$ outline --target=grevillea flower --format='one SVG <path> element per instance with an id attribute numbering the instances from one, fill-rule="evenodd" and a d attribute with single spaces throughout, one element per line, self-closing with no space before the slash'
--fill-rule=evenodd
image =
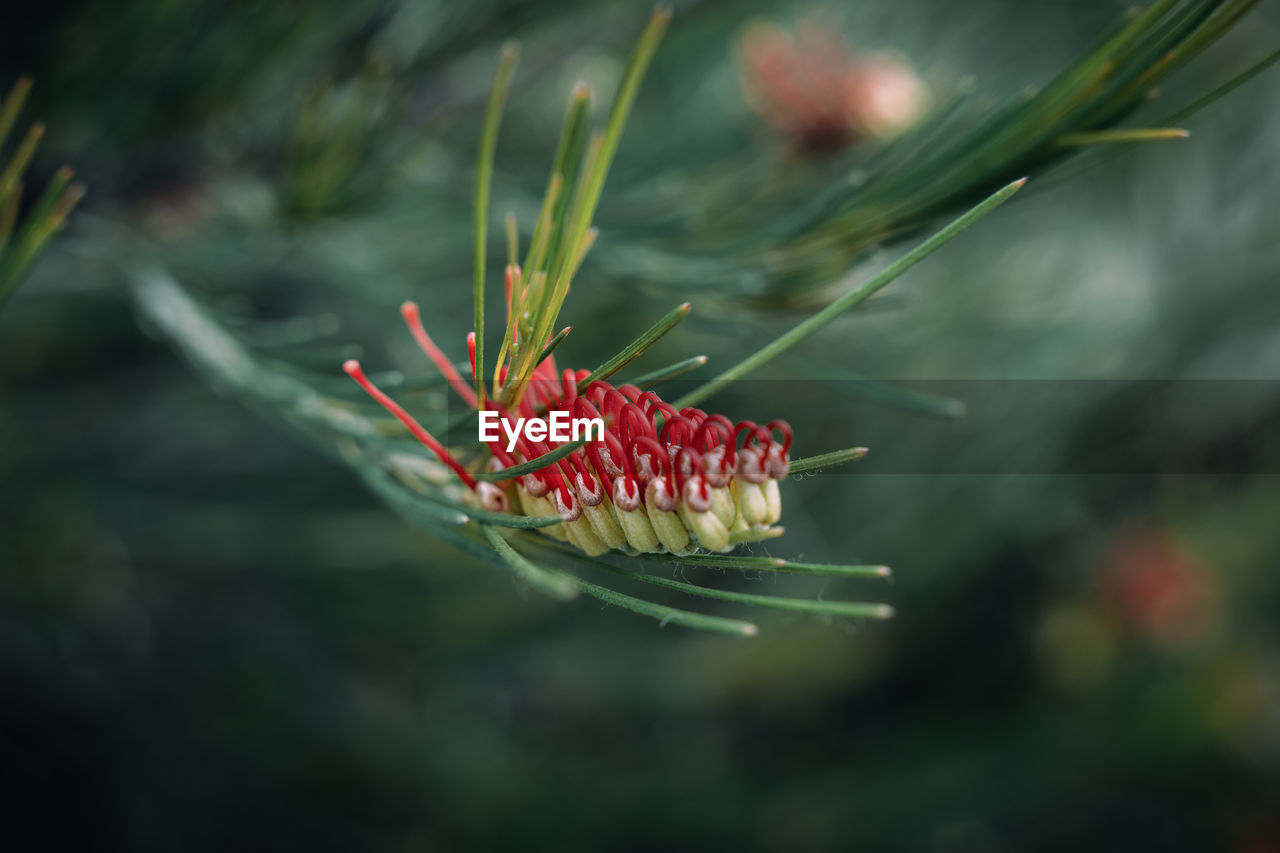
<path id="1" fill-rule="evenodd" d="M 524 263 L 516 263 L 519 239 L 514 217 L 507 217 L 508 261 L 505 271 L 506 326 L 490 384 L 485 382 L 483 308 L 485 242 L 489 183 L 498 122 L 515 58 L 514 48 L 503 51 L 486 117 L 477 182 L 476 327 L 467 337 L 472 381 L 466 382 L 423 327 L 419 306 L 406 301 L 401 314 L 419 346 L 469 408 L 494 412 L 506 423 L 563 413 L 571 418 L 604 422 L 604 432 L 586 443 L 537 439 L 524 432 L 504 446 L 501 439 L 483 442 L 484 457 L 466 465 L 369 379 L 355 360 L 345 362 L 344 370 L 442 460 L 468 489 L 473 502 L 489 512 L 561 519 L 540 531 L 594 556 L 614 548 L 633 553 L 665 552 L 683 555 L 699 549 L 723 553 L 738 544 L 780 535 L 781 498 L 778 481 L 789 473 L 792 432 L 786 421 L 737 421 L 690 406 L 676 408 L 653 391 L 626 384 L 615 387 L 606 380 L 688 314 L 687 302 L 599 370 L 558 370 L 552 351 L 567 332 L 551 335 L 573 276 L 596 238 L 590 224 L 632 97 L 670 13 L 660 8 L 652 17 L 620 85 L 607 130 L 585 141 L 590 89 L 582 83 L 574 88 L 557 157 Z M 582 159 L 572 188 L 565 186 L 575 150 Z"/>
<path id="2" fill-rule="evenodd" d="M 682 305 L 594 371 L 559 371 L 551 354 L 569 330 L 551 334 L 575 274 L 596 237 L 591 222 L 635 94 L 667 21 L 668 11 L 655 10 L 623 73 L 602 131 L 590 132 L 588 88 L 575 88 L 542 204 L 522 263 L 516 260 L 520 233 L 508 218 L 507 325 L 498 356 L 486 369 L 484 299 L 489 193 L 499 120 L 515 52 L 504 50 L 486 112 L 476 179 L 474 333 L 468 338 L 472 381 L 466 382 L 423 329 L 417 306 L 407 302 L 402 311 L 415 338 L 469 408 L 520 417 L 561 412 L 606 420 L 606 432 L 586 442 L 542 442 L 527 437 L 508 446 L 491 441 L 451 451 L 365 376 L 358 362 L 346 362 L 345 371 L 453 471 L 447 482 L 425 468 L 407 439 L 383 435 L 383 423 L 322 378 L 258 355 L 160 269 L 139 268 L 129 278 L 145 316 L 220 384 L 262 405 L 340 458 L 387 505 L 453 549 L 504 568 L 538 591 L 563 599 L 582 594 L 660 622 L 747 636 L 758 633 L 753 623 L 668 605 L 581 577 L 569 565 L 680 595 L 756 607 L 851 618 L 888 619 L 893 609 L 884 604 L 719 589 L 643 569 L 645 561 L 591 556 L 613 548 L 682 566 L 863 579 L 889 577 L 887 566 L 804 563 L 763 555 L 708 553 L 780 533 L 780 477 L 824 469 L 862 457 L 864 447 L 792 458 L 790 430 L 783 421 L 739 422 L 695 408 L 713 392 L 741 379 L 861 305 L 1012 197 L 1026 180 L 1007 182 L 890 264 L 686 394 L 668 403 L 650 387 L 706 361 L 700 356 L 616 387 L 609 380 L 683 317 L 689 306 Z M 955 203 L 999 182 L 1016 165 L 1050 163 L 1060 146 L 1168 137 L 1170 131 L 1110 128 L 1153 83 L 1248 10 L 1246 3 L 1207 20 L 1171 0 L 1155 5 L 1054 83 L 1012 111 L 1002 111 L 915 166 L 886 171 L 893 187 L 867 197 L 851 181 L 835 207 L 802 236 L 824 250 L 811 253 L 815 282 L 829 283 L 834 246 L 841 275 L 865 247 L 891 233 L 910 231 Z M 747 45 L 770 122 L 801 140 L 825 138 L 823 127 L 835 127 L 843 139 L 905 122 L 916 110 L 912 95 L 919 82 L 905 76 L 876 85 L 877 98 L 850 94 L 848 52 L 835 43 L 823 86 L 841 112 L 811 111 L 804 98 L 786 100 L 789 84 L 823 72 L 821 52 L 788 37 Z M 1081 127 L 1048 128 L 1062 103 L 1078 104 Z M 800 251 L 773 271 L 794 282 Z M 706 267 L 690 263 L 688 276 L 703 276 Z M 859 120 L 850 123 L 848 103 L 858 104 Z"/>
<path id="3" fill-rule="evenodd" d="M 467 339 L 471 375 L 465 378 L 426 331 L 418 304 L 405 301 L 400 312 L 413 338 L 468 409 L 467 423 L 477 425 L 477 444 L 450 449 L 370 379 L 356 360 L 344 362 L 344 371 L 447 467 L 456 483 L 447 484 L 408 465 L 381 440 L 366 446 L 351 428 L 341 450 L 367 483 L 394 506 L 464 551 L 498 562 L 539 590 L 562 599 L 582 593 L 662 622 L 747 636 L 757 633 L 755 624 L 666 605 L 599 585 L 539 559 L 537 553 L 550 553 L 651 586 L 740 604 L 843 617 L 885 619 L 893 609 L 878 603 L 791 597 L 715 589 L 627 568 L 599 556 L 610 552 L 644 556 L 664 555 L 677 564 L 848 578 L 885 578 L 887 566 L 803 563 L 766 556 L 725 554 L 736 546 L 782 535 L 780 479 L 860 458 L 867 450 L 858 447 L 792 460 L 792 428 L 784 420 L 736 420 L 697 407 L 707 396 L 777 354 L 843 308 L 831 308 L 675 401 L 664 400 L 652 386 L 704 364 L 700 355 L 623 384 L 609 381 L 688 314 L 689 303 L 678 306 L 593 371 L 557 368 L 555 352 L 571 329 L 553 334 L 572 279 L 597 236 L 591 221 L 632 100 L 670 14 L 660 6 L 650 18 L 619 84 L 604 131 L 588 133 L 589 88 L 581 83 L 574 89 L 548 185 L 522 263 L 517 260 L 521 237 L 513 216 L 507 216 L 506 323 L 497 357 L 486 367 L 484 301 L 489 186 L 498 125 L 515 58 L 514 48 L 504 49 L 484 119 L 476 184 L 474 326 Z M 566 420 L 594 425 L 583 438 L 558 436 L 553 426 Z M 550 429 L 523 429 L 532 421 Z"/>
<path id="4" fill-rule="evenodd" d="M 914 124 L 923 114 L 929 98 L 923 83 L 907 63 L 887 52 L 856 56 L 839 36 L 812 23 L 802 23 L 794 34 L 778 26 L 757 23 L 748 29 L 741 41 L 739 54 L 742 85 L 751 106 L 768 124 L 788 138 L 794 147 L 803 152 L 838 151 L 863 139 L 892 137 Z"/>
<path id="5" fill-rule="evenodd" d="M 502 438 L 484 442 L 488 455 L 487 470 L 497 473 L 546 458 L 554 459 L 522 475 L 495 481 L 480 481 L 410 415 L 370 381 L 355 360 L 347 361 L 343 369 L 450 467 L 486 510 L 540 517 L 558 515 L 563 522 L 540 530 L 593 556 L 614 548 L 633 553 L 666 552 L 685 554 L 700 548 L 721 553 L 740 543 L 770 538 L 780 534 L 781 498 L 778 482 L 789 472 L 792 431 L 786 421 L 737 421 L 690 406 L 678 410 L 655 393 L 627 383 L 618 388 L 584 370 L 558 370 L 550 353 L 534 369 L 510 405 L 480 400 L 424 330 L 416 303 L 405 302 L 401 312 L 416 341 L 462 399 L 474 408 L 492 407 L 508 425 L 520 419 L 550 418 L 555 411 L 580 419 L 602 419 L 606 426 L 603 437 L 570 447 L 568 441 L 536 440 L 518 432 L 509 451 Z M 519 267 L 508 267 L 508 282 L 520 283 Z M 475 382 L 474 333 L 469 338 Z M 508 378 L 503 368 L 500 383 Z"/>

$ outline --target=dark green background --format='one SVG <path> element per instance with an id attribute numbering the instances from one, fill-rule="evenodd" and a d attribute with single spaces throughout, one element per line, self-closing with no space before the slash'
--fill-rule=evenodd
<path id="1" fill-rule="evenodd" d="M 1135 446 L 1115 408 L 1129 381 L 1270 379 L 1280 374 L 1279 78 L 1268 73 L 1190 121 L 1191 140 L 1129 148 L 1088 173 L 1048 177 L 889 289 L 876 307 L 842 320 L 715 404 L 735 417 L 792 419 L 801 456 L 879 438 L 864 468 L 783 484 L 787 536 L 769 546 L 774 555 L 893 565 L 893 585 L 777 580 L 778 590 L 890 601 L 898 618 L 866 626 L 759 612 L 756 640 L 704 636 L 584 602 L 553 604 L 412 529 L 363 490 L 354 475 L 207 384 L 138 319 L 123 278 L 144 251 L 117 228 L 148 235 L 178 279 L 257 319 L 331 311 L 371 365 L 425 371 L 394 311 L 406 296 L 430 305 L 429 325 L 456 358 L 470 323 L 469 172 L 483 94 L 500 40 L 519 35 L 526 50 L 498 153 L 495 209 L 541 186 L 571 81 L 608 81 L 646 14 L 641 4 L 124 2 L 7 5 L 0 15 L 0 87 L 25 70 L 38 80 L 27 115 L 51 124 L 33 177 L 71 161 L 91 193 L 0 323 L 0 847 L 48 850 L 860 849 L 908 851 L 1280 849 L 1280 467 L 1280 397 L 1259 381 L 1228 409 L 1178 385 L 1153 406 L 1200 463 L 1154 451 L 1135 474 L 900 474 L 954 468 L 956 448 L 934 439 L 942 425 L 877 403 L 846 372 L 887 380 L 1111 380 L 1063 402 L 1050 383 L 1028 383 L 1044 400 L 1009 419 L 970 403 L 972 471 L 995 471 L 1011 447 L 1043 458 L 1044 471 L 1073 471 L 1071 460 Z M 738 27 L 754 13 L 794 21 L 801 6 L 682 4 L 643 91 L 601 209 L 602 239 L 570 297 L 562 362 L 591 367 L 684 297 L 695 310 L 644 368 L 703 352 L 723 367 L 804 316 L 668 288 L 635 272 L 626 249 L 661 247 L 709 173 L 745 182 L 727 163 L 794 180 L 809 167 L 786 160 L 738 94 L 731 58 Z M 902 49 L 939 90 L 968 74 L 996 103 L 1050 77 L 1125 9 L 1122 3 L 881 2 L 844 7 L 844 28 L 857 47 Z M 317 215 L 287 215 L 274 205 L 289 163 L 285 141 L 299 95 L 321 79 L 349 80 L 375 54 L 387 63 L 401 99 L 352 195 Z M 1162 89 L 1170 106 L 1199 95 L 1274 48 L 1280 17 L 1269 4 Z M 1138 576 L 1191 602 L 1164 633 L 1151 627 L 1150 595 L 1124 594 Z M 686 573 L 750 592 L 774 579 Z M 296 352 L 338 370 L 339 354 Z"/>

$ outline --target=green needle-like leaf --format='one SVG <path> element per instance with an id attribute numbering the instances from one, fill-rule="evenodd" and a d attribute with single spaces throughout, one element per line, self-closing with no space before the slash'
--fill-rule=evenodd
<path id="1" fill-rule="evenodd" d="M 588 439 L 584 438 L 568 443 L 528 461 L 497 471 L 482 471 L 475 475 L 477 479 L 493 481 L 500 481 L 510 479 L 539 471 L 558 461 L 584 445 Z"/>
<path id="2" fill-rule="evenodd" d="M 475 186 L 474 253 L 474 313 L 475 351 L 475 388 L 478 399 L 483 397 L 485 319 L 484 314 L 484 303 L 489 199 L 499 126 L 518 52 L 516 45 L 509 43 L 503 47 L 486 109 L 480 147 Z"/>
<path id="3" fill-rule="evenodd" d="M 44 126 L 38 123 L 31 126 L 26 135 L 4 169 L 0 174 L 0 199 L 7 196 L 27 167 L 44 132 Z"/>
<path id="4" fill-rule="evenodd" d="M 699 355 L 651 372 L 632 379 L 629 384 L 633 384 L 643 389 L 650 388 L 696 369 L 706 364 L 709 359 L 704 355 Z"/>
<path id="5" fill-rule="evenodd" d="M 22 186 L 20 182 L 7 198 L 0 198 L 0 259 L 3 258 L 4 249 L 7 244 L 17 217 L 22 195 Z"/>
<path id="6" fill-rule="evenodd" d="M 686 302 L 671 311 L 632 342 L 578 383 L 579 392 L 583 391 L 594 381 L 608 379 L 638 357 L 679 323 L 690 312 L 691 304 Z"/>
<path id="7" fill-rule="evenodd" d="M 535 564 L 514 550 L 497 530 L 487 525 L 481 525 L 480 529 L 499 557 L 521 578 L 531 586 L 552 597 L 562 600 L 568 600 L 577 596 L 579 591 L 571 576 L 557 571 L 550 571 Z"/>
<path id="8" fill-rule="evenodd" d="M 655 9 L 631 56 L 611 108 L 605 131 L 591 139 L 564 223 L 558 238 L 562 238 L 548 268 L 546 299 L 539 304 L 532 340 L 536 342 L 549 335 L 569 290 L 570 282 L 592 239 L 591 225 L 609 169 L 637 91 L 670 18 L 670 9 L 662 6 Z M 527 361 L 521 360 L 516 372 L 522 380 L 533 367 Z"/>
<path id="9" fill-rule="evenodd" d="M 850 618 L 889 619 L 893 614 L 893 607 L 881 603 L 849 602 L 794 598 L 715 589 L 629 570 L 603 563 L 596 562 L 597 567 L 627 578 L 660 587 L 686 593 L 700 597 L 743 605 Z"/>
<path id="10" fill-rule="evenodd" d="M 1164 119 L 1160 124 L 1174 124 L 1179 123 L 1220 99 L 1232 91 L 1268 69 L 1280 59 L 1280 49 L 1277 49 L 1261 60 L 1214 89 Z"/>
<path id="11" fill-rule="evenodd" d="M 673 555 L 641 555 L 641 559 L 685 565 L 713 567 L 722 569 L 753 570 L 773 573 L 817 575 L 835 577 L 862 578 L 888 578 L 891 574 L 889 567 L 881 565 L 833 565 L 796 562 L 777 558 L 711 554 Z"/>
<path id="12" fill-rule="evenodd" d="M 817 599 L 803 599 L 714 589 L 632 570 L 581 555 L 573 554 L 577 561 L 607 572 L 635 581 L 704 598 L 751 606 L 842 617 L 884 619 L 891 618 L 893 610 L 890 606 L 880 603 L 826 601 Z"/>
<path id="13" fill-rule="evenodd" d="M 677 624 L 685 627 L 747 637 L 757 636 L 759 628 L 754 624 L 745 621 L 708 615 L 680 609 L 633 597 L 575 577 L 576 583 L 582 591 L 602 601 L 657 620 L 662 624 Z"/>
<path id="14" fill-rule="evenodd" d="M 454 510 L 474 520 L 487 525 L 517 529 L 533 529 L 552 526 L 563 521 L 559 516 L 525 516 L 494 512 L 448 499 L 436 493 L 421 493 L 422 499 Z"/>
<path id="15" fill-rule="evenodd" d="M 634 597 L 584 580 L 574 575 L 563 573 L 583 592 L 605 602 L 658 620 L 663 624 L 678 624 L 686 627 L 740 636 L 755 636 L 758 632 L 757 626 L 749 622 L 693 612 Z M 605 566 L 581 553 L 544 538 L 525 538 L 521 542 L 549 551 L 570 556 L 576 561 L 599 567 Z M 559 572 L 560 570 L 543 567 L 546 571 Z"/>
<path id="16" fill-rule="evenodd" d="M 869 452 L 867 447 L 855 447 L 793 460 L 789 464 L 789 474 L 799 474 L 831 467 L 861 459 Z"/>
<path id="17" fill-rule="evenodd" d="M 572 330 L 572 326 L 566 326 L 549 342 L 538 357 L 536 364 L 540 364 L 547 359 L 564 340 Z"/>
<path id="18" fill-rule="evenodd" d="M 0 100 L 0 146 L 3 145 L 21 109 L 32 86 L 32 78 L 24 76 L 19 78 L 10 91 L 8 97 Z"/>
<path id="19" fill-rule="evenodd" d="M 787 560 L 777 571 L 784 573 L 809 574 L 827 576 L 869 578 L 888 578 L 892 576 L 892 571 L 888 566 L 880 565 L 855 565 L 821 564 L 798 562 Z"/>
<path id="20" fill-rule="evenodd" d="M 1024 178 L 1008 184 L 956 219 L 872 279 L 836 300 L 826 307 L 709 382 L 695 389 L 672 405 L 679 409 L 694 405 L 736 380 L 748 374 L 832 322 L 843 313 L 860 304 L 1005 202 L 1026 183 Z"/>
<path id="21" fill-rule="evenodd" d="M 572 181 L 576 178 L 588 137 L 591 88 L 580 82 L 574 87 L 555 156 L 546 196 L 548 217 L 546 238 L 539 253 L 535 254 L 531 243 L 530 256 L 525 260 L 528 271 L 542 270 L 545 259 L 557 256 L 564 236 L 565 217 L 576 185 Z M 552 187 L 557 180 L 571 182 L 552 193 Z"/>
<path id="22" fill-rule="evenodd" d="M 349 461 L 368 487 L 408 521 L 433 532 L 448 530 L 467 523 L 467 516 L 434 503 L 421 500 L 419 493 L 410 489 L 404 484 L 376 465 L 364 464 L 353 453 L 344 453 L 342 457 Z"/>
<path id="23" fill-rule="evenodd" d="M 62 225 L 71 209 L 85 195 L 83 184 L 70 184 L 73 173 L 69 167 L 64 166 L 57 171 L 14 236 L 12 245 L 8 245 L 9 232 L 13 225 L 9 211 L 0 211 L 0 300 L 1 306 L 16 288 L 27 268 L 35 259 L 42 247 Z M 17 192 L 13 192 L 15 203 Z"/>
<path id="24" fill-rule="evenodd" d="M 1143 129 L 1116 129 L 1067 133 L 1058 138 L 1058 144 L 1064 146 L 1074 146 L 1113 143 L 1122 143 L 1185 139 L 1191 135 L 1188 130 L 1177 128 L 1145 128 Z"/>

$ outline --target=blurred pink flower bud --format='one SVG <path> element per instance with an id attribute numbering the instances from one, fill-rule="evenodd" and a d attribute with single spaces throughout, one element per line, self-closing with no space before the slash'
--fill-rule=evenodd
<path id="1" fill-rule="evenodd" d="M 867 138 L 885 138 L 898 134 L 916 122 L 927 108 L 928 94 L 924 84 L 905 61 L 890 54 L 878 53 L 856 58 L 841 37 L 813 23 L 801 23 L 794 34 L 776 25 L 752 24 L 741 39 L 739 54 L 742 87 L 751 106 L 770 126 L 787 137 L 795 148 L 803 152 L 837 151 Z"/>

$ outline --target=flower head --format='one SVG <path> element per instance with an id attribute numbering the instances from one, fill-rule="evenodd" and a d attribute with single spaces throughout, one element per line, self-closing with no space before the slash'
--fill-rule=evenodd
<path id="1" fill-rule="evenodd" d="M 493 407 L 503 422 L 549 417 L 555 412 L 605 422 L 604 434 L 584 443 L 533 438 L 517 432 L 506 445 L 501 438 L 483 442 L 489 458 L 480 464 L 495 478 L 481 480 L 411 416 L 369 380 L 354 359 L 343 368 L 459 477 L 486 510 L 540 517 L 557 515 L 564 521 L 541 532 L 571 544 L 593 557 L 613 548 L 635 553 L 666 552 L 682 554 L 701 548 L 722 553 L 738 543 L 769 538 L 780 534 L 781 498 L 778 483 L 789 472 L 792 431 L 785 421 L 775 420 L 763 425 L 687 407 L 678 410 L 653 391 L 626 384 L 617 387 L 585 370 L 557 370 L 554 355 L 548 353 L 516 391 L 509 382 L 505 365 L 498 373 L 500 393 L 478 397 L 424 330 L 418 305 L 407 301 L 400 310 L 415 340 L 462 399 L 473 408 Z M 534 469 L 507 479 L 497 479 L 503 471 L 534 462 Z M 474 337 L 469 337 L 474 381 Z"/>
<path id="2" fill-rule="evenodd" d="M 739 50 L 742 85 L 752 106 L 761 117 L 802 152 L 837 151 L 864 139 L 892 137 L 916 122 L 924 112 L 928 98 L 924 84 L 905 61 L 889 53 L 874 53 L 858 58 L 841 38 L 811 23 L 803 23 L 794 34 L 778 26 L 756 23 L 743 36 Z"/>
<path id="3" fill-rule="evenodd" d="M 451 451 L 366 376 L 357 360 L 346 361 L 344 370 L 447 466 L 466 491 L 462 502 L 427 483 L 420 491 L 404 476 L 399 486 L 383 467 L 405 473 L 390 456 L 360 470 L 369 484 L 401 506 L 414 505 L 419 495 L 432 504 L 431 527 L 467 551 L 487 542 L 487 554 L 538 589 L 563 599 L 580 593 L 667 622 L 752 637 L 758 629 L 751 623 L 683 610 L 601 586 L 534 559 L 526 551 L 575 551 L 579 561 L 639 582 L 726 601 L 855 618 L 889 619 L 893 609 L 883 604 L 798 598 L 724 591 L 628 569 L 596 557 L 611 550 L 635 554 L 665 554 L 682 564 L 842 577 L 885 578 L 886 566 L 797 563 L 765 556 L 724 555 L 736 545 L 782 535 L 780 480 L 793 470 L 811 470 L 861 457 L 864 447 L 791 461 L 792 430 L 785 421 L 736 421 L 695 407 L 713 388 L 710 382 L 669 403 L 648 386 L 703 364 L 706 357 L 688 359 L 634 383 L 615 385 L 609 380 L 686 316 L 691 305 L 681 304 L 593 371 L 557 368 L 554 353 L 571 329 L 552 334 L 573 278 L 597 236 L 591 223 L 631 100 L 669 16 L 669 9 L 655 9 L 624 73 L 604 132 L 588 132 L 589 88 L 581 84 L 573 90 L 556 159 L 523 263 L 517 261 L 520 240 L 514 216 L 507 216 L 506 321 L 496 358 L 486 366 L 484 301 L 488 197 L 497 126 L 515 58 L 514 49 L 503 50 L 485 118 L 476 181 L 474 330 L 467 335 L 469 382 L 427 334 L 418 305 L 406 301 L 400 311 L 414 339 L 467 407 L 478 412 L 478 453 Z M 520 426 L 535 418 L 552 427 L 558 417 L 595 425 L 581 439 Z M 437 527 L 441 506 L 459 510 L 453 525 L 468 524 L 484 542 Z M 485 429 L 496 419 L 507 440 Z"/>

